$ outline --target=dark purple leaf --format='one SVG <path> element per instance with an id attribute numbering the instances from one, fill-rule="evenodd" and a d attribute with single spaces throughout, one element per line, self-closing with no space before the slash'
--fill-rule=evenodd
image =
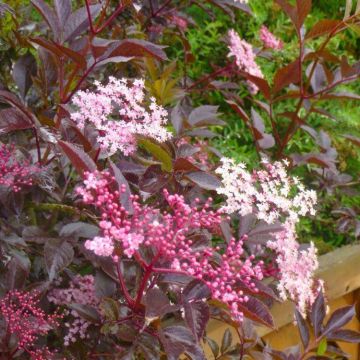
<path id="1" fill-rule="evenodd" d="M 273 318 L 265 304 L 264 304 L 259 300 L 251 296 L 250 296 L 248 301 L 238 304 L 239 308 L 244 314 L 244 316 L 251 320 L 272 328 L 274 327 L 274 323 Z"/>
<path id="2" fill-rule="evenodd" d="M 297 326 L 298 327 L 301 339 L 305 349 L 306 348 L 307 348 L 310 338 L 309 330 L 307 325 L 306 322 L 303 317 L 297 309 L 295 309 L 295 313 Z"/>
<path id="3" fill-rule="evenodd" d="M 30 261 L 27 256 L 26 256 L 19 252 L 19 256 L 14 257 L 7 263 L 6 270 L 6 275 L 5 279 L 6 285 L 9 290 L 13 289 L 22 288 L 25 283 L 30 270 L 31 265 Z"/>
<path id="4" fill-rule="evenodd" d="M 189 124 L 193 126 L 210 125 L 223 125 L 226 124 L 222 121 L 218 119 L 219 115 L 218 111 L 217 113 L 218 107 L 216 106 L 204 105 L 194 109 L 190 114 L 188 120 Z"/>
<path id="5" fill-rule="evenodd" d="M 311 322 L 313 326 L 315 336 L 318 338 L 321 333 L 322 329 L 322 325 L 326 314 L 324 297 L 323 296 L 322 292 L 319 292 L 319 293 L 314 303 L 313 303 L 310 315 Z"/>
<path id="6" fill-rule="evenodd" d="M 198 341 L 203 337 L 206 326 L 210 318 L 210 314 L 209 307 L 206 302 L 201 301 L 185 301 L 183 305 L 185 314 L 185 320 L 188 326 L 197 340 Z"/>
<path id="7" fill-rule="evenodd" d="M 87 239 L 92 238 L 98 235 L 99 229 L 98 227 L 92 224 L 87 223 L 78 221 L 80 222 L 77 222 L 69 223 L 63 226 L 62 227 L 59 233 L 60 237 L 72 237 L 76 239 L 82 238 L 86 238 Z"/>
<path id="8" fill-rule="evenodd" d="M 350 322 L 355 315 L 355 307 L 351 305 L 352 306 L 348 306 L 335 310 L 334 312 L 331 316 L 326 325 L 323 332 L 323 335 L 327 335 L 330 332 L 335 331 L 339 329 L 343 326 Z"/>
<path id="9" fill-rule="evenodd" d="M 68 307 L 75 311 L 79 314 L 79 316 L 88 321 L 94 323 L 100 323 L 101 319 L 100 315 L 97 310 L 93 307 L 89 305 L 87 305 L 76 303 L 72 303 L 68 304 Z"/>
<path id="10" fill-rule="evenodd" d="M 44 258 L 50 281 L 54 280 L 62 270 L 66 267 L 71 264 L 74 256 L 74 251 L 72 246 L 68 242 L 61 239 L 51 239 L 45 244 L 44 251 Z"/>
<path id="11" fill-rule="evenodd" d="M 322 95 L 322 98 L 325 99 L 337 99 L 360 100 L 360 95 L 354 93 L 346 92 L 340 92 L 336 93 L 330 93 Z"/>
<path id="12" fill-rule="evenodd" d="M 186 286 L 182 293 L 183 296 L 185 301 L 196 300 L 200 300 L 207 299 L 211 296 L 211 292 L 207 285 L 202 282 L 198 280 L 193 280 Z"/>
<path id="13" fill-rule="evenodd" d="M 322 19 L 314 25 L 308 32 L 305 37 L 306 39 L 310 39 L 325 35 L 329 33 L 342 23 L 342 21 L 338 20 L 326 19 Z"/>
<path id="14" fill-rule="evenodd" d="M 132 214 L 134 210 L 133 205 L 131 199 L 131 191 L 128 183 L 118 167 L 111 161 L 110 162 L 110 166 L 112 170 L 113 174 L 118 185 L 120 194 L 119 196 L 121 205 L 125 208 L 125 210 L 129 212 L 129 214 Z M 124 189 L 125 191 L 121 190 Z"/>
<path id="15" fill-rule="evenodd" d="M 356 331 L 344 329 L 345 330 L 340 330 L 332 331 L 327 334 L 327 338 L 330 340 L 341 341 L 353 343 L 360 343 L 360 333 Z"/>
<path id="16" fill-rule="evenodd" d="M 86 30 L 89 29 L 89 21 L 86 9 L 86 7 L 82 7 L 74 12 L 68 17 L 64 27 L 64 41 L 71 41 L 75 39 L 79 35 Z M 90 5 L 90 10 L 91 16 L 93 20 L 97 17 L 100 12 L 102 7 L 101 4 Z"/>
<path id="17" fill-rule="evenodd" d="M 67 156 L 79 174 L 83 177 L 85 172 L 92 172 L 96 170 L 96 165 L 92 159 L 81 149 L 74 145 L 70 143 L 60 140 L 58 143 L 61 148 Z"/>
<path id="18" fill-rule="evenodd" d="M 259 143 L 260 148 L 265 149 L 271 148 L 275 145 L 275 141 L 272 135 L 268 134 L 265 133 L 265 126 L 263 120 L 259 114 L 258 114 L 252 107 L 251 112 L 253 127 L 253 131 L 255 136 L 255 140 Z"/>
<path id="19" fill-rule="evenodd" d="M 59 21 L 53 9 L 49 7 L 49 6 L 45 1 L 41 0 L 31 0 L 31 2 L 41 14 L 46 22 L 49 26 L 53 33 L 55 39 L 59 39 L 59 37 L 61 33 L 61 29 Z"/>
<path id="20" fill-rule="evenodd" d="M 101 299 L 105 297 L 111 297 L 115 294 L 116 290 L 116 282 L 102 271 L 98 269 L 96 272 L 95 279 L 95 291 L 97 298 Z"/>
<path id="21" fill-rule="evenodd" d="M 71 0 L 56 0 L 54 1 L 57 17 L 61 26 L 62 30 L 64 29 L 64 26 L 71 13 Z"/>
<path id="22" fill-rule="evenodd" d="M 30 122 L 29 118 L 17 109 L 15 107 L 11 107 L 6 109 L 0 110 L 0 134 L 8 133 L 12 131 L 28 129 L 34 126 L 32 122 Z"/>
<path id="23" fill-rule="evenodd" d="M 232 336 L 231 331 L 227 328 L 224 333 L 222 338 L 221 347 L 221 353 L 225 353 L 230 347 L 232 343 Z"/>
<path id="24" fill-rule="evenodd" d="M 160 317 L 164 316 L 167 312 L 174 311 L 170 304 L 169 300 L 165 293 L 159 289 L 153 288 L 146 292 L 145 301 L 145 314 L 146 318 L 151 319 Z"/>
<path id="25" fill-rule="evenodd" d="M 215 190 L 220 187 L 221 187 L 222 184 L 220 180 L 215 176 L 211 174 L 205 172 L 199 171 L 195 171 L 197 172 L 193 172 L 186 174 L 186 177 L 196 184 L 200 187 L 207 190 Z"/>
<path id="26" fill-rule="evenodd" d="M 31 53 L 27 53 L 27 54 L 22 56 L 18 59 L 14 65 L 13 70 L 13 77 L 16 84 L 18 86 L 21 97 L 24 99 L 28 91 L 32 84 L 32 76 L 35 76 L 37 68 L 36 61 L 34 57 Z"/>

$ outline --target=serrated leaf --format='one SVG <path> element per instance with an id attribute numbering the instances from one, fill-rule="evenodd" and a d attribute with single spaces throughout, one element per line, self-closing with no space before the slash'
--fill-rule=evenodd
<path id="1" fill-rule="evenodd" d="M 30 119 L 17 109 L 13 107 L 0 110 L 0 134 L 5 134 L 12 131 L 22 130 L 26 129 L 33 128 L 33 123 L 29 120 Z"/>
<path id="2" fill-rule="evenodd" d="M 184 304 L 185 319 L 188 326 L 197 340 L 198 342 L 204 334 L 205 329 L 208 322 L 210 318 L 210 314 L 209 307 L 205 302 L 201 301 L 185 301 Z"/>
<path id="3" fill-rule="evenodd" d="M 244 314 L 244 316 L 249 319 L 264 325 L 273 329 L 274 325 L 274 321 L 272 316 L 269 310 L 266 305 L 256 298 L 251 296 L 250 296 L 248 301 L 238 304 L 239 308 Z"/>
<path id="4" fill-rule="evenodd" d="M 195 300 L 200 300 L 209 298 L 211 296 L 211 292 L 208 286 L 201 281 L 195 279 L 190 282 L 185 288 L 182 293 L 183 296 L 186 301 Z"/>
<path id="5" fill-rule="evenodd" d="M 360 343 L 360 333 L 356 331 L 346 329 L 343 329 L 339 330 L 333 331 L 327 334 L 327 338 L 330 340 L 341 341 L 352 343 Z"/>
<path id="6" fill-rule="evenodd" d="M 295 312 L 297 327 L 298 327 L 301 339 L 305 349 L 308 345 L 309 344 L 310 336 L 309 330 L 305 320 L 304 319 L 297 309 L 296 308 Z"/>
<path id="7" fill-rule="evenodd" d="M 69 265 L 70 265 L 73 259 L 74 255 L 74 251 L 72 245 L 67 242 L 60 239 L 51 239 L 45 244 L 44 251 L 44 258 L 50 281 L 54 280 L 61 271 Z"/>

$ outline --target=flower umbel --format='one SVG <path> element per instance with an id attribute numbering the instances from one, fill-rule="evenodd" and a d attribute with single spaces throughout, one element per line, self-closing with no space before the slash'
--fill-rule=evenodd
<path id="1" fill-rule="evenodd" d="M 132 154 L 136 149 L 137 140 L 136 136 L 141 136 L 148 137 L 160 142 L 166 141 L 171 137 L 171 133 L 166 130 L 165 125 L 167 121 L 167 113 L 165 109 L 157 104 L 154 98 L 150 98 L 150 104 L 145 107 L 145 86 L 143 80 L 134 80 L 131 85 L 129 80 L 124 78 L 120 79 L 110 77 L 107 85 L 103 85 L 99 82 L 95 82 L 96 88 L 94 91 L 79 91 L 74 98 L 73 103 L 78 109 L 70 115 L 72 119 L 82 129 L 88 123 L 93 125 L 99 132 L 97 140 L 103 149 L 111 155 L 120 150 L 125 155 Z"/>

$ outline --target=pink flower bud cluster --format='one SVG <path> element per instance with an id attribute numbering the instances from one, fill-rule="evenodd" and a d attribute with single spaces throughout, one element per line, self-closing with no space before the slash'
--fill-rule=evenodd
<path id="1" fill-rule="evenodd" d="M 16 151 L 14 145 L 8 146 L 2 143 L 0 146 L 0 186 L 4 186 L 12 188 L 13 191 L 16 192 L 20 191 L 22 187 L 27 186 L 32 186 L 35 175 L 41 172 L 41 168 L 37 165 L 33 165 L 27 160 L 19 161 L 16 157 Z"/>
<path id="2" fill-rule="evenodd" d="M 90 275 L 83 276 L 77 275 L 70 281 L 69 288 L 63 289 L 60 288 L 54 289 L 48 294 L 48 300 L 57 305 L 68 305 L 73 303 L 90 306 L 97 308 L 99 307 L 99 300 L 96 296 L 95 292 L 94 277 Z M 64 344 L 66 347 L 80 339 L 84 339 L 89 338 L 88 329 L 91 323 L 83 318 L 76 310 L 72 309 L 73 310 L 66 310 L 64 314 L 69 317 L 69 321 L 64 325 L 68 328 L 68 332 L 64 338 Z"/>
<path id="3" fill-rule="evenodd" d="M 4 319 L 7 328 L 10 334 L 14 336 L 17 341 L 17 349 L 27 352 L 31 359 L 38 360 L 46 360 L 50 358 L 52 354 L 47 347 L 36 349 L 35 344 L 39 337 L 45 335 L 53 328 L 57 326 L 60 318 L 59 314 L 47 315 L 39 306 L 38 292 L 25 292 L 17 290 L 11 290 L 4 298 L 0 299 L 0 318 Z"/>
<path id="4" fill-rule="evenodd" d="M 260 68 L 255 61 L 256 55 L 251 44 L 240 38 L 240 36 L 233 30 L 228 31 L 229 45 L 229 53 L 227 57 L 234 56 L 237 65 L 240 71 L 246 72 L 253 76 L 260 78 L 264 77 L 262 72 Z M 249 89 L 252 94 L 256 94 L 258 92 L 258 88 L 252 81 L 247 81 Z"/>
<path id="5" fill-rule="evenodd" d="M 283 47 L 283 42 L 275 37 L 274 34 L 271 33 L 266 26 L 262 26 L 259 33 L 260 40 L 261 40 L 266 48 L 268 48 L 276 50 L 281 50 Z"/>
<path id="6" fill-rule="evenodd" d="M 216 170 L 222 177 L 223 186 L 217 189 L 218 193 L 224 195 L 227 200 L 223 210 L 228 213 L 238 213 L 243 216 L 252 213 L 256 215 L 258 219 L 270 224 L 279 221 L 283 224 L 284 230 L 274 234 L 276 240 L 267 242 L 268 247 L 277 253 L 276 261 L 279 271 L 279 279 L 278 288 L 283 299 L 288 298 L 296 302 L 300 311 L 304 314 L 307 306 L 312 304 L 315 298 L 315 283 L 313 275 L 318 266 L 316 249 L 312 243 L 308 251 L 300 250 L 296 238 L 295 225 L 299 220 L 299 216 L 311 215 L 315 214 L 316 194 L 313 190 L 305 190 L 304 185 L 300 183 L 298 179 L 288 177 L 285 166 L 287 162 L 276 162 L 272 164 L 263 159 L 263 169 L 248 172 L 244 164 L 237 164 L 231 159 L 223 158 L 221 167 Z"/>
<path id="7" fill-rule="evenodd" d="M 211 211 L 212 198 L 200 207 L 198 198 L 192 206 L 186 203 L 183 196 L 176 194 L 171 194 L 164 189 L 164 196 L 170 211 L 162 212 L 155 208 L 140 204 L 138 196 L 132 196 L 133 212 L 131 216 L 118 202 L 120 192 L 111 190 L 111 184 L 114 180 L 107 172 L 87 174 L 84 187 L 77 190 L 86 203 L 95 205 L 101 212 L 100 228 L 103 230 L 100 236 L 86 242 L 84 246 L 101 256 L 105 256 L 119 254 L 115 249 L 119 248 L 128 257 L 134 256 L 137 260 L 141 254 L 142 246 L 148 248 L 153 255 L 151 262 L 151 267 L 181 272 L 205 282 L 212 291 L 213 297 L 229 305 L 231 313 L 236 320 L 241 321 L 243 317 L 240 304 L 248 300 L 242 290 L 245 286 L 256 292 L 254 279 L 259 280 L 263 277 L 261 269 L 263 263 L 255 264 L 253 256 L 247 257 L 243 249 L 243 242 L 233 240 L 223 248 L 219 247 L 214 248 L 206 244 L 208 237 L 203 229 L 216 233 L 223 218 L 221 211 Z"/>
<path id="8" fill-rule="evenodd" d="M 131 86 L 128 79 L 117 79 L 111 76 L 107 85 L 103 85 L 95 81 L 96 89 L 93 91 L 78 91 L 74 98 L 73 103 L 78 109 L 70 115 L 72 119 L 82 130 L 86 124 L 91 124 L 98 130 L 99 134 L 97 140 L 101 146 L 110 156 L 119 150 L 125 155 L 132 154 L 136 149 L 137 141 L 136 137 L 141 136 L 148 137 L 163 142 L 171 138 L 171 133 L 167 131 L 165 127 L 167 120 L 167 111 L 162 107 L 157 105 L 154 98 L 150 98 L 150 104 L 145 107 L 145 86 L 143 80 L 137 80 L 133 81 Z"/>

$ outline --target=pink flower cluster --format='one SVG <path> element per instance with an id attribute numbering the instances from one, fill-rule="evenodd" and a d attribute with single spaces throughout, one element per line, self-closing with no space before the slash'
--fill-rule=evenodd
<path id="1" fill-rule="evenodd" d="M 112 256 L 116 260 L 120 250 L 128 257 L 134 256 L 137 260 L 141 259 L 141 247 L 151 248 L 153 256 L 150 264 L 146 264 L 146 268 L 161 268 L 165 272 L 177 271 L 204 281 L 212 291 L 213 297 L 228 304 L 234 319 L 242 321 L 241 303 L 247 301 L 247 297 L 240 288 L 245 286 L 256 292 L 254 279 L 258 280 L 262 278 L 262 263 L 255 264 L 253 256 L 247 257 L 243 249 L 243 242 L 233 240 L 222 249 L 219 247 L 215 249 L 205 244 L 206 234 L 201 231 L 206 229 L 216 233 L 223 218 L 221 211 L 211 211 L 211 198 L 200 208 L 198 198 L 193 206 L 187 204 L 182 196 L 164 191 L 164 196 L 169 208 L 169 212 L 162 212 L 158 209 L 140 204 L 137 196 L 132 196 L 133 212 L 131 216 L 118 202 L 120 192 L 111 190 L 111 184 L 114 180 L 107 172 L 87 174 L 84 187 L 77 190 L 86 203 L 95 205 L 101 212 L 100 228 L 102 229 L 102 236 L 86 241 L 85 246 L 100 256 Z M 143 258 L 141 262 L 146 263 Z"/>
<path id="2" fill-rule="evenodd" d="M 306 316 L 306 311 L 314 301 L 317 294 L 316 283 L 314 280 L 314 272 L 318 267 L 317 250 L 312 242 L 307 250 L 299 250 L 300 245 L 296 240 L 295 224 L 290 221 L 284 224 L 284 230 L 275 234 L 275 240 L 267 242 L 267 246 L 277 253 L 276 261 L 281 275 L 277 286 L 281 298 L 285 300 L 290 297 L 297 305 L 297 307 L 304 317 Z"/>
<path id="3" fill-rule="evenodd" d="M 246 72 L 253 76 L 260 78 L 264 77 L 262 72 L 260 68 L 255 61 L 256 55 L 251 44 L 240 38 L 238 34 L 233 30 L 228 31 L 229 43 L 229 52 L 228 57 L 233 56 L 235 57 L 235 60 L 239 70 Z M 258 88 L 252 81 L 247 81 L 249 89 L 252 94 L 256 94 L 258 92 Z"/>
<path id="4" fill-rule="evenodd" d="M 259 36 L 265 47 L 268 48 L 276 50 L 281 50 L 283 47 L 283 42 L 279 39 L 278 39 L 270 32 L 266 26 L 262 26 L 260 30 Z"/>
<path id="5" fill-rule="evenodd" d="M 17 290 L 11 290 L 4 298 L 0 299 L 0 315 L 5 321 L 6 327 L 11 335 L 15 336 L 17 343 L 17 349 L 25 351 L 29 355 L 31 359 L 38 360 L 46 360 L 50 358 L 52 354 L 47 347 L 36 349 L 35 344 L 39 337 L 47 334 L 50 330 L 58 325 L 58 321 L 60 317 L 58 314 L 48 315 L 39 307 L 38 293 L 34 292 L 25 292 Z"/>
<path id="6" fill-rule="evenodd" d="M 269 163 L 263 159 L 263 169 L 254 171 L 251 173 L 246 170 L 246 166 L 242 163 L 236 164 L 233 159 L 226 158 L 222 158 L 222 165 L 216 171 L 222 178 L 222 182 L 223 186 L 217 189 L 218 193 L 226 196 L 226 204 L 222 209 L 227 213 L 233 213 L 237 212 L 243 216 L 254 212 L 259 220 L 263 220 L 268 223 L 274 223 L 274 221 L 288 218 L 294 222 L 298 221 L 299 215 L 303 216 L 309 213 L 314 216 L 315 212 L 314 206 L 317 200 L 316 192 L 312 190 L 306 190 L 298 179 L 288 177 L 284 162 Z M 292 192 L 296 192 L 294 196 Z"/>
<path id="7" fill-rule="evenodd" d="M 87 123 L 91 124 L 98 130 L 99 134 L 97 140 L 104 151 L 111 155 L 119 150 L 125 155 L 132 154 L 136 149 L 137 141 L 136 137 L 141 136 L 148 137 L 160 142 L 166 141 L 171 137 L 171 133 L 167 131 L 165 127 L 167 120 L 167 111 L 162 107 L 157 105 L 155 99 L 151 97 L 149 106 L 145 107 L 145 86 L 143 80 L 137 80 L 133 81 L 131 86 L 128 79 L 117 79 L 111 76 L 107 85 L 102 85 L 98 82 L 95 82 L 96 87 L 95 91 L 79 91 L 74 98 L 73 103 L 78 109 L 70 115 L 72 119 L 82 129 Z"/>
<path id="8" fill-rule="evenodd" d="M 27 186 L 33 185 L 34 175 L 41 173 L 41 168 L 37 165 L 32 165 L 28 160 L 24 160 L 20 162 L 16 157 L 16 150 L 13 145 L 9 146 L 2 144 L 0 146 L 0 185 L 12 188 L 12 191 L 16 192 L 20 191 L 22 187 Z"/>
<path id="9" fill-rule="evenodd" d="M 298 179 L 288 177 L 284 162 L 277 162 L 271 164 L 264 160 L 263 165 L 264 169 L 248 172 L 244 164 L 236 164 L 232 159 L 222 158 L 222 165 L 216 171 L 221 175 L 223 186 L 217 189 L 218 193 L 226 197 L 226 204 L 222 209 L 228 213 L 238 213 L 243 216 L 252 213 L 256 215 L 258 219 L 270 224 L 279 221 L 284 225 L 284 230 L 274 234 L 277 240 L 268 242 L 267 246 L 278 254 L 276 260 L 279 270 L 280 279 L 278 285 L 282 298 L 289 298 L 297 303 L 299 309 L 304 315 L 306 307 L 314 301 L 316 292 L 313 275 L 318 266 L 316 249 L 312 243 L 308 250 L 300 251 L 296 238 L 295 225 L 299 220 L 299 215 L 315 214 L 316 195 L 315 191 L 305 189 Z"/>
<path id="10" fill-rule="evenodd" d="M 90 306 L 98 309 L 99 301 L 95 294 L 94 277 L 90 275 L 83 276 L 77 275 L 70 281 L 69 288 L 63 289 L 60 288 L 54 289 L 48 294 L 48 300 L 57 305 L 68 305 L 73 303 Z M 89 337 L 87 332 L 91 322 L 86 320 L 75 310 L 66 310 L 64 315 L 71 317 L 71 320 L 64 325 L 68 328 L 68 332 L 64 338 L 64 345 L 69 346 L 71 342 L 76 342 L 78 338 L 85 339 Z"/>

